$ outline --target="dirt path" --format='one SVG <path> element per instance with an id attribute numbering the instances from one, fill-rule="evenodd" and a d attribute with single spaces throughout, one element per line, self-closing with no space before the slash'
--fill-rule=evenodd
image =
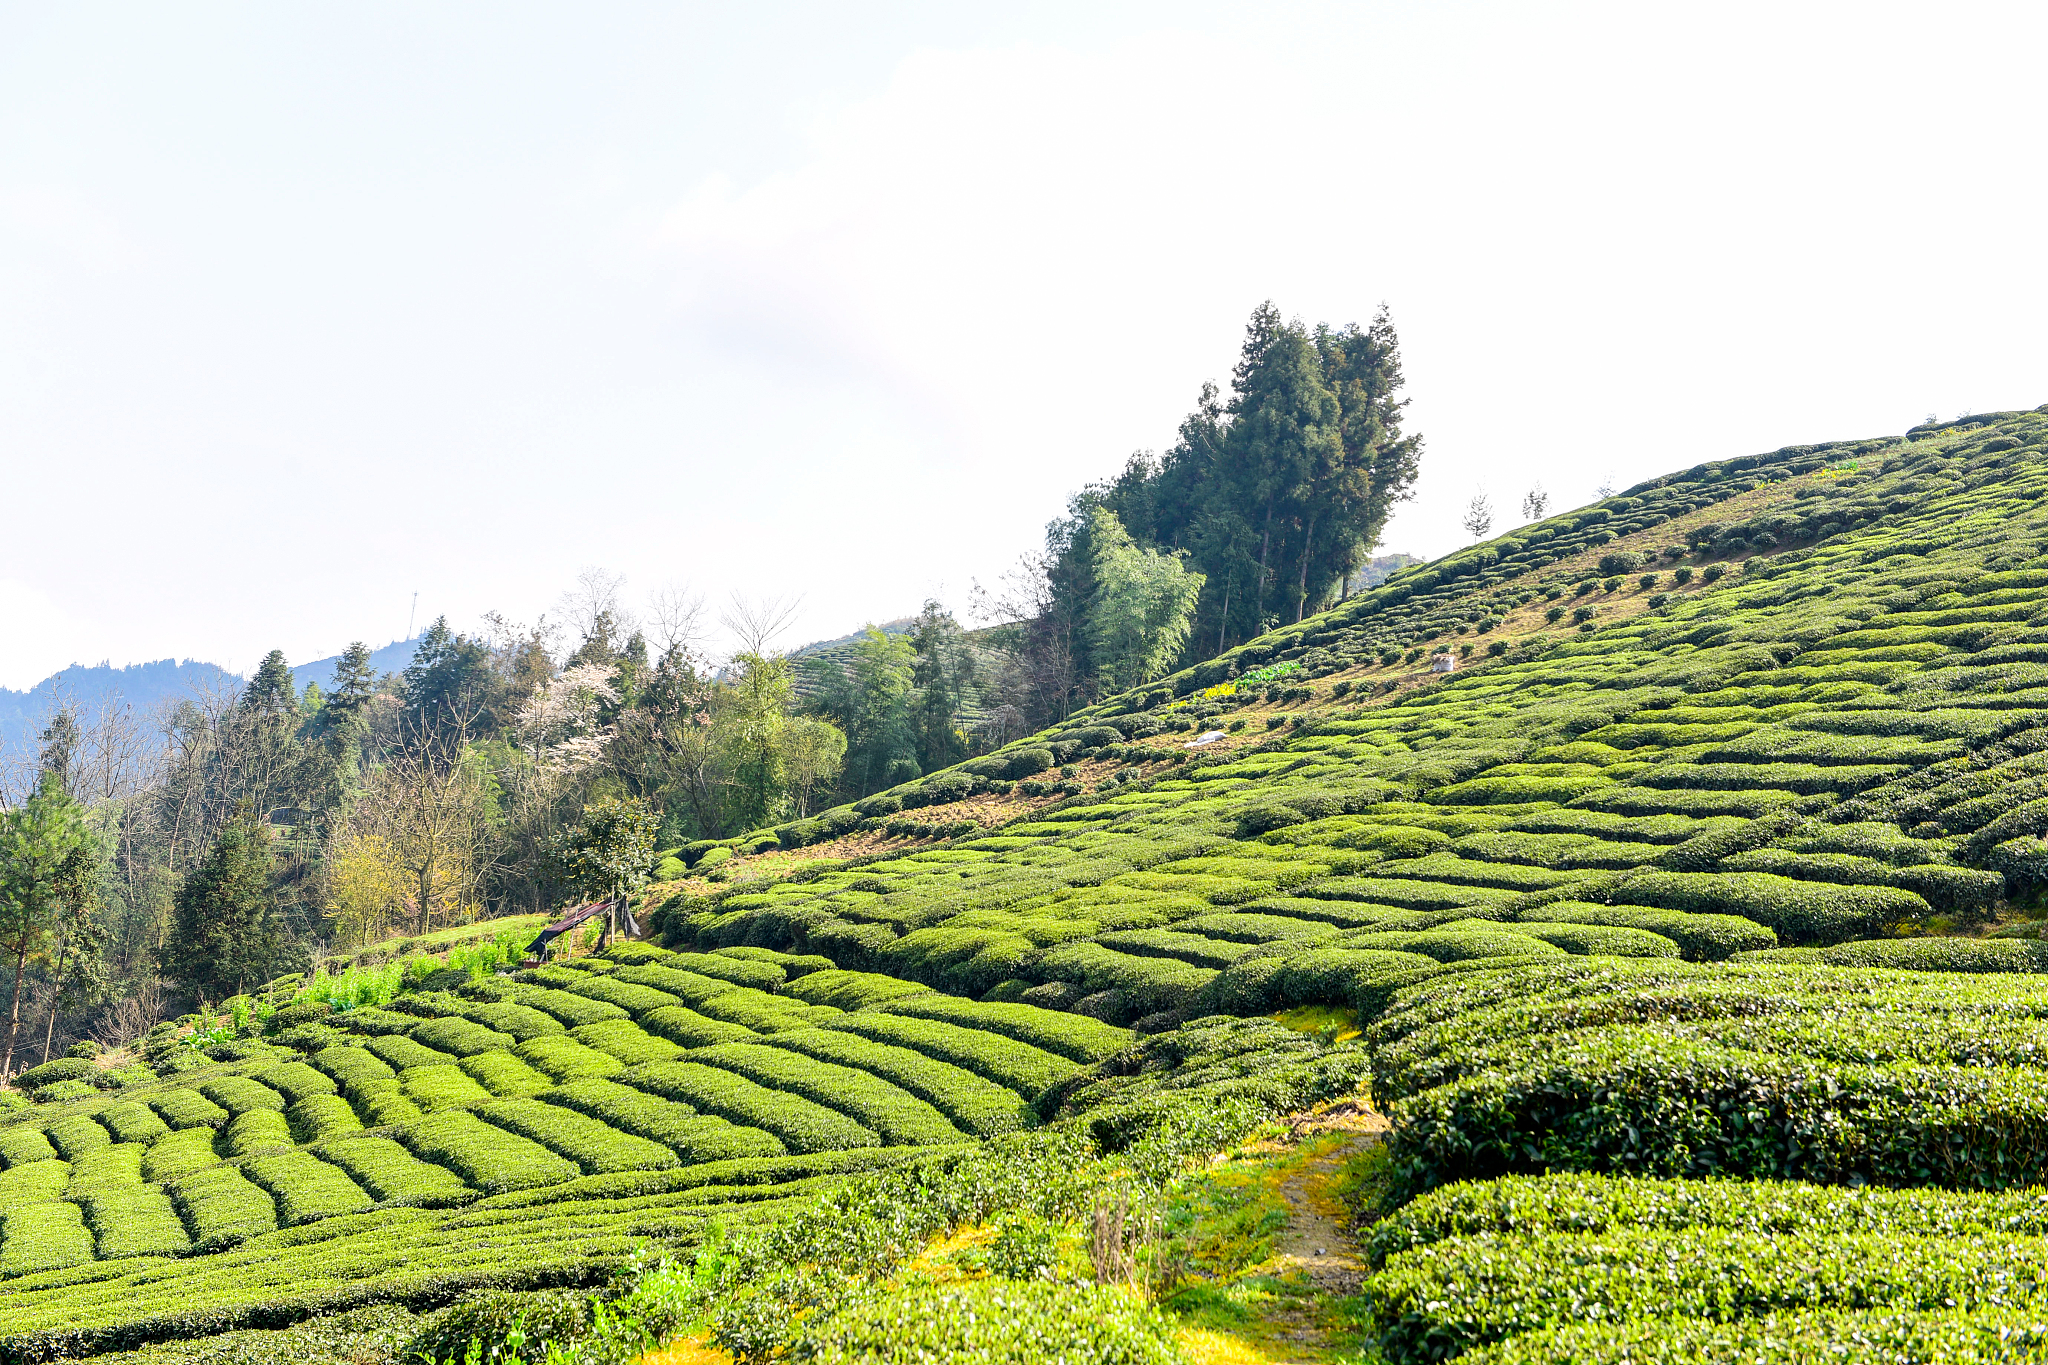
<path id="1" fill-rule="evenodd" d="M 1362 1151 L 1380 1142 L 1389 1128 L 1386 1120 L 1360 1101 L 1345 1101 L 1318 1113 L 1304 1116 L 1293 1125 L 1289 1141 L 1300 1144 L 1315 1142 L 1320 1149 L 1285 1177 L 1279 1187 L 1291 1210 L 1287 1226 L 1276 1239 L 1270 1269 L 1281 1275 L 1301 1274 L 1315 1289 L 1315 1304 L 1282 1308 L 1272 1312 L 1270 1344 L 1287 1352 L 1273 1358 L 1276 1365 L 1314 1365 L 1327 1359 L 1330 1346 L 1316 1310 L 1327 1299 L 1355 1294 L 1369 1272 L 1345 1226 L 1349 1215 L 1336 1190 L 1344 1165 Z"/>

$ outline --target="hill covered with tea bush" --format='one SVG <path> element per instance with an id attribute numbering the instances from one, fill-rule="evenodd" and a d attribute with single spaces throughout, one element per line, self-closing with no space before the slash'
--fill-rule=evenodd
<path id="1" fill-rule="evenodd" d="M 1338 1351 L 1405 1360 L 2009 1359 L 2043 1355 L 2040 1185 L 2048 1159 L 2048 945 L 2033 935 L 2048 841 L 2048 413 L 1989 414 L 1885 439 L 1807 446 L 1696 467 L 1400 574 L 1342 606 L 1088 710 L 997 753 L 812 819 L 691 851 L 696 873 L 651 904 L 649 941 L 534 970 L 409 975 L 383 999 L 336 1011 L 289 983 L 212 1033 L 161 1032 L 141 1060 L 67 1059 L 26 1078 L 40 1099 L 0 1125 L 0 1360 L 209 1345 L 255 1359 L 461 1348 L 534 1328 L 599 1361 L 677 1336 L 737 1357 L 1162 1359 L 1216 1348 L 1187 1315 L 1227 1274 L 1188 1203 L 1209 1161 L 1288 1113 L 1365 1090 L 1392 1128 L 1356 1181 L 1366 1279 L 1313 1303 Z"/>

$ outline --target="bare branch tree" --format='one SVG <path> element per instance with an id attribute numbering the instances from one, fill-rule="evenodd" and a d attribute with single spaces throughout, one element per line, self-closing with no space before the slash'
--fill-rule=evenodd
<path id="1" fill-rule="evenodd" d="M 778 597 L 748 598 L 735 592 L 728 607 L 720 613 L 719 621 L 735 638 L 739 653 L 769 658 L 775 640 L 787 629 L 801 603 L 801 598 L 782 599 Z"/>
<path id="2" fill-rule="evenodd" d="M 575 586 L 564 594 L 556 610 L 579 641 L 591 638 L 608 618 L 615 636 L 622 639 L 639 629 L 638 619 L 624 607 L 625 576 L 612 574 L 597 566 L 586 566 L 578 575 Z"/>
<path id="3" fill-rule="evenodd" d="M 658 648 L 657 662 L 681 651 L 682 658 L 693 658 L 703 643 L 706 603 L 702 594 L 692 594 L 686 584 L 672 580 L 650 594 L 650 611 L 654 626 L 654 642 Z"/>
<path id="4" fill-rule="evenodd" d="M 407 906 L 413 916 L 413 933 L 428 933 L 438 912 L 453 920 L 476 909 L 490 860 L 491 836 L 486 822 L 485 773 L 459 745 L 464 726 L 431 728 L 408 722 L 404 745 L 373 772 L 351 819 L 352 831 L 380 835 L 408 879 Z"/>
<path id="5" fill-rule="evenodd" d="M 1539 481 L 1524 496 L 1521 506 L 1522 514 L 1526 520 L 1533 521 L 1541 520 L 1546 516 L 1550 500 L 1550 496 Z"/>

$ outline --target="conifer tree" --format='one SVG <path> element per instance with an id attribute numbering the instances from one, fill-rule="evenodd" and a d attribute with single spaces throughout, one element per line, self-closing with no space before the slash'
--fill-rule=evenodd
<path id="1" fill-rule="evenodd" d="M 12 1074 L 20 1017 L 23 980 L 28 960 L 43 947 L 57 927 L 64 906 L 67 865 L 82 855 L 98 855 L 97 845 L 85 822 L 84 808 L 66 792 L 55 774 L 46 771 L 28 800 L 0 814 L 0 949 L 12 965 L 12 994 L 4 1055 L 0 1055 L 0 1079 Z"/>
<path id="2" fill-rule="evenodd" d="M 299 953 L 286 934 L 273 891 L 274 862 L 268 832 L 254 808 L 245 802 L 237 809 L 200 862 L 188 873 L 175 896 L 172 927 L 160 957 L 167 976 L 203 994 L 224 995 L 238 992 L 288 970 Z"/>

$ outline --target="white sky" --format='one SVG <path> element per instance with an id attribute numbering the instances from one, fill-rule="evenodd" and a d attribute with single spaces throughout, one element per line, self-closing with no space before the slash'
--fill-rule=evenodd
<path id="1" fill-rule="evenodd" d="M 1435 555 L 1459 543 L 1457 512 L 1478 487 L 1506 510 L 1534 478 L 1574 506 L 1610 471 L 1619 481 L 1804 440 L 1896 433 L 1927 416 L 2048 403 L 2042 6 L 1409 4 L 987 6 L 0 3 L 0 685 L 24 687 L 63 664 L 192 655 L 244 669 L 274 645 L 298 661 L 402 635 L 411 599 L 467 628 L 492 607 L 531 620 L 589 564 L 627 575 L 630 595 L 681 579 L 710 594 L 803 594 L 791 644 L 910 612 L 927 593 L 959 606 L 1032 543 L 1072 489 L 1171 439 L 1205 377 L 1225 381 L 1249 310 L 1265 297 L 1310 321 L 1365 321 L 1384 299 L 1401 329 L 1425 475 L 1383 548 Z"/>

